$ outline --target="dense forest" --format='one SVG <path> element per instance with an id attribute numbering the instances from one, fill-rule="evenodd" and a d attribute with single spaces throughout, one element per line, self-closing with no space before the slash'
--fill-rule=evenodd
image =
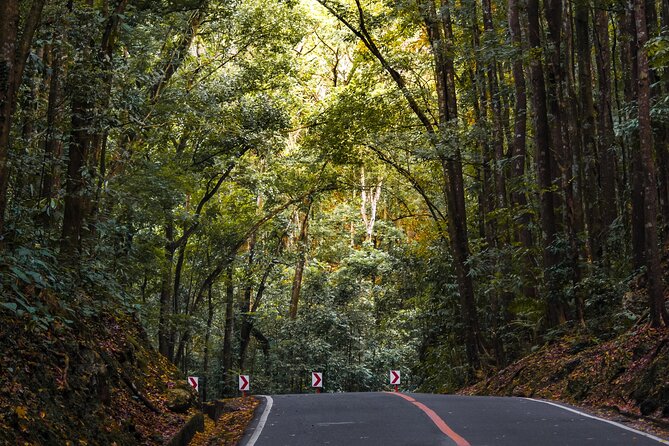
<path id="1" fill-rule="evenodd" d="M 669 326 L 663 264 L 669 233 L 669 8 L 667 0 L 393 0 L 3 0 L 0 4 L 0 312 L 22 320 L 27 331 L 46 334 L 55 325 L 77 325 L 75 314 L 127 313 L 140 320 L 155 348 L 186 374 L 200 376 L 204 399 L 237 393 L 237 373 L 251 374 L 253 392 L 297 392 L 308 386 L 310 371 L 323 370 L 326 391 L 359 391 L 384 389 L 389 368 L 403 370 L 403 385 L 429 391 L 455 390 L 496 372 L 552 340 L 577 331 L 606 342 L 635 326 Z M 61 310 L 53 312 L 54 295 Z"/>

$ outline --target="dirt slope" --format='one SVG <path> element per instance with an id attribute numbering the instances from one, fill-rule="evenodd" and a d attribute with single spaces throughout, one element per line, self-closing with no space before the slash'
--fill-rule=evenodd
<path id="1" fill-rule="evenodd" d="M 0 309 L 0 444 L 61 445 L 161 445 L 183 425 L 189 413 L 175 413 L 167 408 L 169 399 L 173 405 L 180 395 L 186 406 L 195 396 L 179 372 L 151 347 L 138 321 L 120 308 L 103 307 L 88 296 L 79 296 L 66 309 L 55 296 L 42 292 L 32 298 L 35 310 L 22 311 L 11 305 Z"/>
<path id="2" fill-rule="evenodd" d="M 638 327 L 610 341 L 602 343 L 583 335 L 564 338 L 543 348 L 506 368 L 495 375 L 471 387 L 464 389 L 461 393 L 470 394 L 520 396 L 551 399 L 598 408 L 608 408 L 624 414 L 654 418 L 663 422 L 669 422 L 669 329 L 653 329 L 646 327 Z"/>

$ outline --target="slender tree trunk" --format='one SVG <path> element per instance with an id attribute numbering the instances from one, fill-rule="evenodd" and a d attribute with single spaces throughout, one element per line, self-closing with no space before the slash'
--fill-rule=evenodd
<path id="1" fill-rule="evenodd" d="M 271 262 L 264 273 L 258 286 L 253 304 L 246 311 L 242 316 L 241 340 L 240 345 L 240 370 L 245 371 L 246 353 L 250 340 L 251 333 L 259 340 L 262 345 L 263 351 L 266 356 L 269 352 L 269 342 L 254 326 L 255 313 L 256 313 L 262 300 L 264 292 L 266 288 L 266 283 L 270 273 L 273 268 L 273 264 Z"/>
<path id="2" fill-rule="evenodd" d="M 494 58 L 488 63 L 486 71 L 489 99 L 493 125 L 492 137 L 494 148 L 494 173 L 496 192 L 496 208 L 499 209 L 505 208 L 507 204 L 506 187 L 506 178 L 503 166 L 504 154 L 504 133 L 502 123 L 502 112 L 499 83 L 498 79 L 497 60 Z M 491 0 L 482 0 L 482 5 L 484 29 L 490 41 L 495 42 L 495 33 L 492 10 Z"/>
<path id="3" fill-rule="evenodd" d="M 643 180 L 644 176 L 640 150 L 635 149 L 638 145 L 638 131 L 629 137 L 631 159 L 630 160 L 631 206 L 629 217 L 631 225 L 632 255 L 634 268 L 638 270 L 644 267 L 645 263 L 644 251 L 645 249 L 644 184 Z M 623 68 L 623 84 L 625 103 L 629 107 L 637 100 L 639 79 L 638 78 L 638 52 L 636 37 L 637 33 L 636 28 L 634 6 L 633 0 L 623 0 L 623 12 L 619 17 L 622 40 L 621 51 L 621 61 Z M 626 118 L 634 119 L 630 113 Z"/>
<path id="4" fill-rule="evenodd" d="M 297 242 L 298 255 L 291 292 L 291 299 L 289 313 L 290 319 L 295 320 L 297 317 L 302 281 L 308 248 L 308 223 L 312 202 L 312 198 L 310 197 L 306 199 L 304 212 L 301 220 L 300 221 L 300 230 Z"/>
<path id="5" fill-rule="evenodd" d="M 173 331 L 172 324 L 169 320 L 169 317 L 172 312 L 172 299 L 171 295 L 173 280 L 173 263 L 175 250 L 172 246 L 174 239 L 174 224 L 170 215 L 165 228 L 166 245 L 165 252 L 165 264 L 163 267 L 161 285 L 159 315 L 158 335 L 159 345 L 159 352 L 172 361 L 174 352 L 174 344 L 170 339 L 170 335 Z"/>
<path id="6" fill-rule="evenodd" d="M 656 140 L 658 161 L 659 175 L 661 179 L 660 198 L 661 212 L 663 225 L 662 238 L 662 242 L 666 242 L 669 238 L 669 233 L 668 229 L 669 225 L 669 144 L 666 143 L 669 136 L 669 123 L 664 122 L 659 125 L 657 142 Z M 662 1 L 660 13 L 661 17 L 661 25 L 663 29 L 669 29 L 669 1 Z M 665 95 L 669 94 L 669 72 L 665 69 L 662 74 L 658 74 L 661 79 L 659 93 Z"/>
<path id="7" fill-rule="evenodd" d="M 61 103 L 63 95 L 62 75 L 63 77 L 62 52 L 60 45 L 54 45 L 51 50 L 51 75 L 49 81 L 49 91 L 46 118 L 46 132 L 44 146 L 44 152 L 43 171 L 40 190 L 40 199 L 45 202 L 45 210 L 40 217 L 43 227 L 48 228 L 53 224 L 53 214 L 55 210 L 52 206 L 51 201 L 55 196 L 60 180 L 58 161 L 62 154 L 62 133 L 60 115 L 64 112 Z M 62 33 L 54 36 L 54 40 L 63 39 Z"/>
<path id="8" fill-rule="evenodd" d="M 583 208 L 582 156 L 583 136 L 578 122 L 579 110 L 576 91 L 575 46 L 574 14 L 570 3 L 565 3 L 565 13 L 569 19 L 565 21 L 566 63 L 565 78 L 566 82 L 565 93 L 565 129 L 567 140 L 567 150 L 565 154 L 568 158 L 565 168 L 567 173 L 566 178 L 571 184 L 567 196 L 567 202 L 571 210 L 568 215 L 571 219 L 569 223 L 569 236 L 571 263 L 573 272 L 571 280 L 575 290 L 575 300 L 576 318 L 581 325 L 585 327 L 585 305 L 583 293 L 579 289 L 578 284 L 582 277 L 582 259 L 587 258 L 588 253 L 579 241 L 579 237 L 585 233 L 585 228 Z"/>
<path id="9" fill-rule="evenodd" d="M 95 220 L 91 217 L 92 201 L 95 196 L 90 190 L 93 186 L 89 179 L 97 173 L 98 159 L 107 133 L 95 122 L 100 116 L 100 109 L 104 110 L 108 105 L 112 79 L 111 64 L 118 26 L 128 0 L 119 0 L 112 14 L 107 17 L 100 44 L 96 49 L 94 34 L 86 36 L 87 41 L 76 60 L 78 61 L 73 71 L 71 82 L 78 86 L 71 92 L 72 114 L 72 124 L 66 187 L 66 194 L 64 202 L 64 214 L 61 244 L 61 256 L 72 261 L 78 261 L 82 247 L 82 240 L 85 234 L 87 216 L 90 223 Z M 92 75 L 90 70 L 102 70 L 103 75 Z"/>
<path id="10" fill-rule="evenodd" d="M 243 297 L 240 308 L 241 317 L 240 336 L 239 367 L 240 371 L 244 373 L 244 365 L 246 352 L 251 334 L 251 330 L 253 325 L 251 311 L 251 301 L 253 290 L 252 282 L 253 276 L 254 256 L 255 252 L 256 234 L 253 234 L 250 238 L 248 244 L 248 260 L 246 276 L 247 283 L 245 288 Z"/>
<path id="11" fill-rule="evenodd" d="M 372 241 L 374 228 L 376 219 L 378 201 L 379 201 L 382 189 L 382 180 L 379 181 L 375 187 L 367 186 L 364 168 L 361 168 L 361 215 L 365 228 L 365 239 L 368 243 Z M 369 215 L 367 212 L 368 203 L 369 205 Z"/>
<path id="12" fill-rule="evenodd" d="M 176 315 L 182 312 L 188 312 L 188 308 L 184 307 L 182 304 L 180 295 L 182 274 L 186 250 L 189 242 L 186 240 L 179 249 L 179 253 L 177 257 L 177 261 L 175 266 L 174 273 L 173 289 L 171 294 L 172 300 L 171 311 L 172 315 Z M 181 358 L 181 355 L 174 356 L 177 337 L 177 330 L 175 324 L 170 324 L 168 336 L 168 349 L 171 353 L 174 360 L 178 363 Z M 185 331 L 180 336 L 185 336 Z"/>
<path id="13" fill-rule="evenodd" d="M 232 377 L 232 340 L 234 333 L 234 294 L 233 271 L 233 266 L 231 262 L 227 267 L 225 283 L 226 289 L 225 314 L 225 322 L 223 346 L 222 376 L 223 386 L 227 393 L 231 393 L 233 388 Z"/>
<path id="14" fill-rule="evenodd" d="M 210 347 L 209 349 L 214 310 L 212 295 L 212 286 L 209 286 L 207 293 L 207 321 L 206 326 L 203 359 L 203 369 L 204 381 L 202 391 L 202 397 L 203 401 L 208 401 L 209 382 L 210 374 L 209 367 Z"/>
<path id="15" fill-rule="evenodd" d="M 461 311 L 463 315 L 465 330 L 465 347 L 471 372 L 480 367 L 479 347 L 482 344 L 475 301 L 474 288 L 468 265 L 469 253 L 469 243 L 468 239 L 461 152 L 457 144 L 447 156 L 440 151 L 440 160 L 445 180 L 444 185 L 444 194 L 448 207 L 448 229 L 459 287 Z M 438 97 L 440 133 L 437 135 L 438 139 L 445 139 L 448 128 L 456 123 L 457 115 L 457 103 L 455 91 L 455 72 L 454 63 L 450 51 L 453 40 L 449 3 L 445 2 L 440 5 L 441 21 L 437 15 L 434 2 L 430 0 L 429 13 L 426 22 L 436 68 L 435 74 Z"/>
<path id="16" fill-rule="evenodd" d="M 600 245 L 604 245 L 611 226 L 617 217 L 616 182 L 616 160 L 613 142 L 612 102 L 611 83 L 611 56 L 610 41 L 608 29 L 608 12 L 602 8 L 598 8 L 595 13 L 597 38 L 597 63 L 599 96 L 598 101 L 599 106 L 598 115 L 598 134 L 600 170 L 599 174 L 601 183 L 602 233 L 600 237 Z"/>
<path id="17" fill-rule="evenodd" d="M 540 202 L 540 219 L 542 232 L 543 264 L 545 275 L 544 281 L 546 285 L 548 325 L 553 326 L 565 321 L 565 316 L 558 297 L 559 290 L 553 272 L 560 261 L 554 249 L 557 233 L 553 186 L 553 160 L 547 108 L 546 91 L 542 59 L 538 55 L 530 60 L 530 80 L 533 93 L 531 98 L 533 102 L 537 173 Z M 528 39 L 530 46 L 530 51 L 541 52 L 539 16 L 539 7 L 538 0 L 528 0 L 527 6 L 528 26 Z"/>
<path id="18" fill-rule="evenodd" d="M 20 0 L 3 0 L 0 4 L 0 55 L 0 247 L 4 246 L 5 216 L 8 200 L 8 192 L 10 169 L 10 134 L 12 126 L 12 121 L 16 106 L 18 91 L 21 84 L 26 63 L 35 32 L 39 25 L 45 0 L 33 0 L 26 18 L 21 28 L 20 13 Z"/>
<path id="19" fill-rule="evenodd" d="M 87 208 L 87 203 L 90 198 L 89 188 L 86 171 L 92 146 L 92 139 L 91 130 L 93 124 L 94 105 L 91 100 L 94 96 L 94 89 L 82 86 L 72 93 L 71 107 L 72 113 L 71 125 L 72 125 L 69 147 L 66 186 L 66 192 L 64 202 L 64 212 L 61 243 L 61 255 L 74 262 L 79 258 Z M 81 61 L 74 70 L 76 78 L 84 82 L 87 70 L 85 66 L 85 61 L 88 56 L 84 54 Z"/>
<path id="20" fill-rule="evenodd" d="M 660 263 L 659 242 L 657 227 L 657 197 L 656 168 L 653 157 L 653 143 L 650 110 L 650 80 L 647 50 L 645 46 L 648 40 L 647 26 L 646 21 L 645 0 L 634 0 L 637 33 L 638 55 L 638 101 L 639 145 L 644 171 L 643 177 L 645 206 L 644 211 L 645 221 L 645 260 L 650 312 L 650 322 L 653 327 L 660 327 L 663 323 L 669 325 L 669 316 L 666 309 L 664 300 L 664 284 L 662 270 Z"/>
<path id="21" fill-rule="evenodd" d="M 599 189 L 597 174 L 595 128 L 594 105 L 592 91 L 592 77 L 590 31 L 590 6 L 588 0 L 580 0 L 575 3 L 575 29 L 577 60 L 578 96 L 582 162 L 584 166 L 584 206 L 585 219 L 588 231 L 588 255 L 593 260 L 597 260 L 601 255 L 600 238 L 601 228 L 598 203 Z"/>
<path id="22" fill-rule="evenodd" d="M 527 251 L 523 254 L 526 274 L 525 279 L 524 294 L 530 297 L 536 297 L 536 289 L 532 283 L 533 279 L 532 271 L 535 265 L 535 261 L 531 253 L 534 243 L 530 229 L 531 215 L 528 208 L 527 189 L 524 184 L 525 168 L 527 151 L 526 147 L 527 133 L 527 105 L 526 82 L 523 64 L 523 49 L 521 28 L 520 24 L 518 0 L 509 0 L 508 7 L 509 28 L 512 42 L 517 53 L 513 58 L 512 69 L 515 100 L 514 117 L 514 134 L 511 153 L 512 161 L 512 175 L 513 191 L 511 195 L 513 206 L 519 210 L 519 227 L 515 232 L 517 239 Z"/>

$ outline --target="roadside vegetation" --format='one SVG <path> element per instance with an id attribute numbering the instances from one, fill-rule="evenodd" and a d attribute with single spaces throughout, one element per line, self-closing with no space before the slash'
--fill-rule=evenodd
<path id="1" fill-rule="evenodd" d="M 472 392 L 536 395 L 617 407 L 666 419 L 668 399 L 666 261 L 669 232 L 668 7 L 660 1 L 577 0 L 386 1 L 330 0 L 6 0 L 0 4 L 0 345 L 0 435 L 36 443 L 79 435 L 88 442 L 159 442 L 146 423 L 166 436 L 185 417 L 163 407 L 171 386 L 198 375 L 202 400 L 238 396 L 237 374 L 251 375 L 251 393 L 310 392 L 310 372 L 322 371 L 325 391 L 368 391 L 388 388 L 388 370 L 400 370 L 405 389 L 451 393 L 475 384 Z M 133 406 L 129 422 L 101 433 L 116 404 Z M 97 418 L 76 419 L 69 411 Z"/>

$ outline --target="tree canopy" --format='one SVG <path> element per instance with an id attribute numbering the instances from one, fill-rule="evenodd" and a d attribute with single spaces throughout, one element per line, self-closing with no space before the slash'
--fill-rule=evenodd
<path id="1" fill-rule="evenodd" d="M 186 374 L 202 376 L 206 396 L 235 393 L 237 373 L 252 373 L 257 392 L 302 391 L 311 371 L 323 371 L 327 390 L 383 389 L 389 369 L 403 370 L 408 386 L 428 390 L 456 389 L 503 367 L 565 333 L 581 330 L 605 341 L 637 324 L 669 326 L 662 264 L 669 235 L 668 5 L 665 1 L 447 0 L 159 0 L 6 0 L 0 8 L 0 261 L 3 310 L 28 320 L 33 330 L 45 330 L 55 321 L 74 323 L 39 301 L 40 289 L 56 290 L 66 307 L 89 312 L 122 311 L 137 314 L 158 350 Z"/>

